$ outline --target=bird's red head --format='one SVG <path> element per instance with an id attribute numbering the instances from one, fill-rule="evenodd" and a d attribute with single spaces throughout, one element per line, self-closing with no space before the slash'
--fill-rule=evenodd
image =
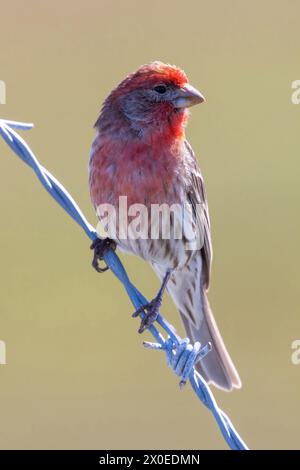
<path id="1" fill-rule="evenodd" d="M 100 116 L 95 125 L 101 132 L 118 132 L 122 137 L 122 130 L 126 128 L 126 136 L 129 128 L 133 135 L 137 137 L 169 136 L 181 137 L 184 133 L 184 129 L 187 119 L 187 108 L 204 101 L 202 94 L 190 85 L 184 71 L 175 66 L 156 61 L 149 64 L 141 66 L 137 71 L 127 76 L 111 93 L 105 101 Z"/>
<path id="2" fill-rule="evenodd" d="M 166 64 L 156 61 L 149 64 L 143 65 L 135 72 L 127 76 L 115 91 L 125 90 L 128 91 L 140 88 L 155 86 L 159 83 L 162 83 L 166 86 L 182 87 L 188 83 L 188 79 L 184 71 L 173 65 Z"/>

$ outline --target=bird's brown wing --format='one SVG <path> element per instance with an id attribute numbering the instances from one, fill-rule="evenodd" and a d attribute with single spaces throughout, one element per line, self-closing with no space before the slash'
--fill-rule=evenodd
<path id="1" fill-rule="evenodd" d="M 185 145 L 188 152 L 188 156 L 191 164 L 192 171 L 190 172 L 189 179 L 190 183 L 187 189 L 187 197 L 193 209 L 193 213 L 195 218 L 196 224 L 203 237 L 203 242 L 202 255 L 204 263 L 203 264 L 203 282 L 206 289 L 208 289 L 209 285 L 212 256 L 212 246 L 209 214 L 206 194 L 204 182 L 202 175 L 197 162 L 195 154 L 190 144 L 185 140 Z"/>

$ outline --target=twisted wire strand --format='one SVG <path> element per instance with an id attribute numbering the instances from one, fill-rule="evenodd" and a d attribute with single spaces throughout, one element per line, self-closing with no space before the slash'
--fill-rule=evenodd
<path id="1" fill-rule="evenodd" d="M 180 378 L 181 387 L 189 380 L 193 389 L 200 400 L 212 413 L 228 446 L 233 450 L 248 450 L 247 446 L 235 429 L 228 416 L 219 408 L 213 395 L 208 385 L 201 375 L 196 371 L 194 365 L 209 353 L 211 347 L 210 343 L 201 347 L 200 343 L 191 344 L 187 338 L 181 339 L 171 324 L 159 313 L 156 321 L 167 334 L 166 339 L 153 324 L 149 329 L 157 343 L 144 342 L 144 346 L 151 349 L 164 351 L 167 358 L 167 363 Z M 87 220 L 75 201 L 61 183 L 45 168 L 41 165 L 28 145 L 18 134 L 15 130 L 31 130 L 33 124 L 19 122 L 0 119 L 0 133 L 7 144 L 24 162 L 33 169 L 41 183 L 49 193 L 57 202 L 81 227 L 89 238 L 93 241 L 98 237 L 95 229 Z M 104 256 L 104 260 L 110 269 L 123 285 L 135 309 L 147 303 L 147 300 L 131 282 L 122 263 L 116 253 L 110 249 Z M 140 313 L 142 318 L 144 314 Z"/>

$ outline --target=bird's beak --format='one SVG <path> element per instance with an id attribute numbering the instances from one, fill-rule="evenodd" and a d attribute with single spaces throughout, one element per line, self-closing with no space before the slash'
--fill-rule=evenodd
<path id="1" fill-rule="evenodd" d="M 191 107 L 191 106 L 205 102 L 205 99 L 203 95 L 195 88 L 189 84 L 186 84 L 177 91 L 177 95 L 175 99 L 175 106 L 176 108 L 180 108 Z"/>

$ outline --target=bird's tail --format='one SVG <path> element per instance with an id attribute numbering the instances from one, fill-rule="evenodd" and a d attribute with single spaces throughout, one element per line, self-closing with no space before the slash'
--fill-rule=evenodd
<path id="1" fill-rule="evenodd" d="M 218 388 L 229 391 L 234 388 L 241 388 L 241 382 L 237 371 L 229 355 L 219 331 L 208 301 L 206 291 L 202 281 L 202 261 L 201 256 L 196 256 L 190 261 L 189 265 L 180 270 L 174 270 L 168 283 L 167 289 L 173 300 L 181 316 L 187 335 L 192 343 L 200 342 L 202 346 L 210 342 L 212 346 L 211 350 L 201 361 L 196 364 L 196 368 L 206 381 L 213 384 Z M 165 270 L 157 265 L 153 265 L 154 269 L 162 280 Z"/>
<path id="2" fill-rule="evenodd" d="M 224 390 L 230 391 L 234 388 L 241 388 L 241 382 L 237 371 L 231 359 L 223 341 L 212 312 L 207 297 L 206 292 L 202 289 L 202 311 L 203 317 L 200 326 L 196 326 L 188 319 L 186 314 L 181 309 L 180 312 L 186 332 L 192 343 L 199 341 L 203 346 L 209 342 L 211 343 L 212 347 L 211 351 L 201 361 L 196 364 L 196 368 L 205 380 Z"/>

